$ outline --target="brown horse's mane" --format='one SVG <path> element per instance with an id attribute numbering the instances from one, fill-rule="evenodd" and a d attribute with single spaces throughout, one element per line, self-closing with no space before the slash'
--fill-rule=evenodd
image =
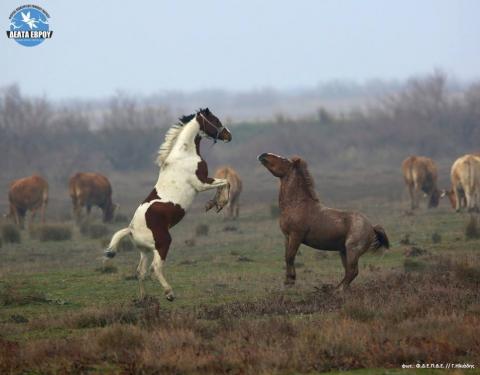
<path id="1" fill-rule="evenodd" d="M 299 188 L 303 188 L 304 190 L 311 199 L 315 201 L 319 201 L 319 200 L 315 191 L 315 185 L 314 180 L 309 170 L 308 171 L 308 166 L 305 160 L 297 156 L 291 158 L 294 168 L 297 173 L 295 174 L 302 179 L 302 183 L 299 184 Z"/>

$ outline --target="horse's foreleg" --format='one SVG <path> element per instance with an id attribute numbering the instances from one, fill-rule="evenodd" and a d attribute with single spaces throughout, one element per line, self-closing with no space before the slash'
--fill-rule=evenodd
<path id="1" fill-rule="evenodd" d="M 301 243 L 301 236 L 294 233 L 292 233 L 285 237 L 285 252 L 286 270 L 286 274 L 285 285 L 292 285 L 295 283 L 296 275 L 295 267 L 294 263 L 297 252 L 299 247 Z"/>
<path id="2" fill-rule="evenodd" d="M 229 182 L 225 179 L 218 179 L 214 178 L 211 182 L 201 182 L 198 178 L 195 182 L 194 187 L 198 192 L 201 192 L 221 187 L 226 186 Z"/>

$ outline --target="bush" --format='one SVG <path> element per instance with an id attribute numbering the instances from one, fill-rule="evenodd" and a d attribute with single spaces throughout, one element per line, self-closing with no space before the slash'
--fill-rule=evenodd
<path id="1" fill-rule="evenodd" d="M 472 214 L 465 228 L 465 233 L 466 239 L 475 239 L 480 238 L 480 226 L 478 218 L 474 215 Z"/>
<path id="2" fill-rule="evenodd" d="M 58 224 L 43 224 L 35 226 L 30 229 L 30 234 L 31 238 L 34 238 L 44 242 L 47 241 L 61 241 L 70 240 L 72 237 L 72 229 L 70 225 L 57 223 Z"/>
<path id="3" fill-rule="evenodd" d="M 110 231 L 107 225 L 100 223 L 90 223 L 87 221 L 85 221 L 80 224 L 80 233 L 85 236 L 87 236 L 91 238 L 96 239 L 104 237 L 108 235 Z"/>
<path id="4" fill-rule="evenodd" d="M 125 223 L 129 222 L 129 217 L 127 215 L 120 213 L 116 213 L 113 220 L 114 223 Z"/>
<path id="5" fill-rule="evenodd" d="M 196 228 L 196 235 L 199 236 L 207 236 L 209 232 L 209 225 L 207 224 L 198 224 Z"/>
<path id="6" fill-rule="evenodd" d="M 21 241 L 21 234 L 19 229 L 15 224 L 11 223 L 6 223 L 1 226 L 1 232 L 2 238 L 5 243 L 20 243 Z"/>
<path id="7" fill-rule="evenodd" d="M 435 243 L 440 243 L 442 239 L 441 235 L 437 232 L 434 232 L 432 235 L 432 242 Z"/>
<path id="8" fill-rule="evenodd" d="M 130 252 L 135 250 L 135 246 L 130 238 L 130 236 L 125 236 L 119 243 L 117 249 L 120 252 Z"/>
<path id="9" fill-rule="evenodd" d="M 274 203 L 273 202 L 270 206 L 270 213 L 271 217 L 275 219 L 279 217 L 280 215 L 280 210 L 278 204 Z"/>

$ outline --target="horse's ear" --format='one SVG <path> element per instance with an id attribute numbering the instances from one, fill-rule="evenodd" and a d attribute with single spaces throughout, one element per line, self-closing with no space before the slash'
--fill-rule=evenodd
<path id="1" fill-rule="evenodd" d="M 209 114 L 210 112 L 209 108 L 207 106 L 204 111 L 205 111 L 205 114 Z"/>
<path id="2" fill-rule="evenodd" d="M 291 159 L 292 164 L 296 167 L 300 166 L 303 160 L 302 158 L 301 160 L 301 158 L 297 156 L 293 156 Z"/>

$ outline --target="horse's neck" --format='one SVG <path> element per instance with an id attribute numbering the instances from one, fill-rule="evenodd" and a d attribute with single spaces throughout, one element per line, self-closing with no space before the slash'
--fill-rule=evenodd
<path id="1" fill-rule="evenodd" d="M 188 123 L 184 126 L 182 131 L 179 135 L 177 140 L 172 150 L 174 152 L 190 152 L 195 151 L 195 140 L 200 130 L 200 126 L 195 118 Z M 188 147 L 183 147 L 186 145 Z"/>
<path id="2" fill-rule="evenodd" d="M 318 201 L 313 199 L 304 186 L 301 185 L 305 182 L 295 178 L 295 177 L 290 176 L 282 179 L 281 180 L 279 196 L 279 208 L 282 210 L 286 209 L 290 207 L 297 207 L 303 204 L 318 204 Z"/>
<path id="3" fill-rule="evenodd" d="M 164 168 L 171 168 L 175 161 L 181 159 L 185 160 L 186 157 L 192 156 L 192 161 L 197 164 L 199 159 L 193 158 L 197 156 L 201 158 L 200 151 L 200 143 L 202 138 L 199 135 L 199 125 L 195 118 L 188 123 L 189 124 L 184 125 L 182 132 L 178 136 L 166 160 L 166 163 L 160 168 L 159 175 L 156 186 L 158 186 Z"/>

